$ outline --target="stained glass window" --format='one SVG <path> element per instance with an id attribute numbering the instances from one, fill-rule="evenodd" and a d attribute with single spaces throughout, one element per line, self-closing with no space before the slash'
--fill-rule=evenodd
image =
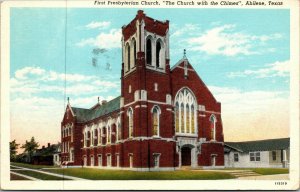
<path id="1" fill-rule="evenodd" d="M 191 131 L 194 135 L 195 131 L 195 120 L 194 113 L 195 115 L 194 109 L 194 105 L 192 105 L 191 108 Z"/>
<path id="2" fill-rule="evenodd" d="M 154 135 L 158 136 L 159 134 L 159 129 L 158 131 L 159 127 L 159 110 L 157 106 L 156 105 L 153 109 L 152 115 L 153 123 L 153 135 Z"/>
<path id="3" fill-rule="evenodd" d="M 180 113 L 181 117 L 181 132 L 185 133 L 186 132 L 185 129 L 185 125 L 184 127 L 185 122 L 184 113 L 184 105 L 182 102 L 181 106 L 181 110 L 180 108 L 181 115 Z"/>
<path id="4" fill-rule="evenodd" d="M 128 111 L 128 115 L 129 129 L 129 137 L 133 137 L 133 113 L 131 107 Z"/>
<path id="5" fill-rule="evenodd" d="M 178 134 L 179 130 L 179 106 L 178 102 L 176 102 L 175 113 L 175 123 L 176 131 Z"/>
<path id="6" fill-rule="evenodd" d="M 189 89 L 185 88 L 178 92 L 175 98 L 175 127 L 176 133 L 183 134 L 196 134 L 197 132 L 197 113 L 196 109 L 197 103 L 193 93 L 189 90 Z"/>
<path id="7" fill-rule="evenodd" d="M 190 113 L 189 106 L 190 105 L 186 104 L 186 133 L 190 133 Z"/>
<path id="8" fill-rule="evenodd" d="M 211 126 L 210 124 L 211 134 L 211 138 L 212 140 L 216 140 L 216 119 L 215 115 L 211 115 L 210 120 L 211 124 L 210 122 Z"/>

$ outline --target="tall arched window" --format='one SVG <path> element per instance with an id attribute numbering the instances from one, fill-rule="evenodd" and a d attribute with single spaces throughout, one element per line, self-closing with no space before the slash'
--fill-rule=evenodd
<path id="1" fill-rule="evenodd" d="M 136 66 L 136 53 L 137 55 L 136 50 L 136 41 L 133 37 L 132 41 L 133 53 L 133 58 L 132 56 L 133 62 L 132 63 L 132 67 Z"/>
<path id="2" fill-rule="evenodd" d="M 102 144 L 105 145 L 106 144 L 107 136 L 107 131 L 106 127 L 103 127 L 102 130 L 103 131 Z"/>
<path id="3" fill-rule="evenodd" d="M 102 125 L 99 125 L 98 132 L 98 145 L 101 145 L 102 143 L 102 133 L 101 135 L 102 130 L 100 126 Z"/>
<path id="4" fill-rule="evenodd" d="M 191 128 L 190 125 L 190 112 L 188 102 L 186 105 L 185 111 L 186 109 L 186 122 L 187 120 L 186 125 L 186 133 L 190 133 L 191 132 L 190 129 Z"/>
<path id="5" fill-rule="evenodd" d="M 117 141 L 121 140 L 121 124 L 120 117 L 118 117 L 117 122 Z"/>
<path id="6" fill-rule="evenodd" d="M 186 131 L 185 128 L 185 119 L 184 115 L 185 117 L 184 112 L 184 103 L 181 103 L 180 111 L 180 115 L 181 119 L 180 117 L 181 123 L 180 122 L 181 128 L 181 130 L 179 130 L 183 133 L 187 132 Z"/>
<path id="7" fill-rule="evenodd" d="M 195 132 L 195 120 L 194 113 L 195 115 L 194 106 L 192 103 L 191 108 L 191 133 L 194 134 Z"/>
<path id="8" fill-rule="evenodd" d="M 160 112 L 160 110 L 158 106 L 154 106 L 152 110 L 152 123 L 153 129 L 152 127 L 153 132 L 153 136 L 159 136 L 160 118 L 159 120 Z"/>
<path id="9" fill-rule="evenodd" d="M 156 67 L 160 67 L 160 57 L 161 45 L 160 41 L 157 41 L 156 46 Z"/>
<path id="10" fill-rule="evenodd" d="M 183 88 L 176 94 L 175 101 L 175 128 L 176 134 L 196 134 L 197 132 L 197 113 L 196 109 L 197 103 L 193 93 L 188 89 L 187 88 Z"/>
<path id="11" fill-rule="evenodd" d="M 129 108 L 128 111 L 127 116 L 128 114 L 128 119 L 129 133 L 129 138 L 133 137 L 133 113 L 132 108 Z"/>
<path id="12" fill-rule="evenodd" d="M 93 146 L 94 143 L 94 130 L 92 129 L 90 134 L 91 134 L 91 138 L 90 139 L 92 139 L 90 140 L 90 145 Z M 93 127 L 92 127 L 93 128 Z"/>
<path id="13" fill-rule="evenodd" d="M 128 43 L 126 49 L 127 47 L 127 71 L 129 71 L 131 67 L 130 66 L 131 59 L 130 58 L 130 47 Z"/>
<path id="14" fill-rule="evenodd" d="M 175 125 L 177 134 L 179 131 L 180 133 L 179 126 L 180 128 L 179 119 L 179 104 L 180 103 L 176 102 L 175 109 Z"/>
<path id="15" fill-rule="evenodd" d="M 210 119 L 210 123 L 211 135 L 210 135 L 212 140 L 216 140 L 216 124 L 217 120 L 215 115 L 211 115 L 209 121 Z"/>
<path id="16" fill-rule="evenodd" d="M 146 42 L 146 63 L 150 65 L 152 64 L 152 43 L 150 38 L 148 38 Z"/>
<path id="17" fill-rule="evenodd" d="M 108 125 L 107 130 L 107 143 L 110 143 L 111 141 L 111 127 L 112 126 Z"/>

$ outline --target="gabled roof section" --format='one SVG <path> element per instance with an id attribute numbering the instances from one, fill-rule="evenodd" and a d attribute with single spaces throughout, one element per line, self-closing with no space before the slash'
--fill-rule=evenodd
<path id="1" fill-rule="evenodd" d="M 76 120 L 79 122 L 85 122 L 89 120 L 89 114 L 91 110 L 90 109 L 86 109 L 82 108 L 72 107 L 72 109 L 76 116 Z"/>
<path id="2" fill-rule="evenodd" d="M 237 151 L 243 152 L 260 151 L 268 151 L 277 150 L 288 149 L 290 146 L 290 138 L 280 138 L 278 139 L 259 140 L 255 141 L 235 142 L 226 142 L 224 143 L 225 145 L 226 146 L 233 149 Z"/>
<path id="3" fill-rule="evenodd" d="M 120 96 L 104 104 L 99 106 L 99 107 L 88 109 L 72 107 L 73 112 L 75 113 L 77 122 L 83 123 L 97 118 L 115 111 L 120 109 L 120 100 L 121 96 Z"/>
<path id="4" fill-rule="evenodd" d="M 187 58 L 182 58 L 182 59 L 178 61 L 175 65 L 171 67 L 171 71 L 172 71 L 182 63 L 186 60 L 187 60 L 188 64 L 191 65 Z"/>
<path id="5" fill-rule="evenodd" d="M 203 81 L 200 77 L 198 73 L 196 71 L 192 65 L 189 61 L 185 54 L 184 52 L 184 57 L 180 60 L 173 66 L 171 68 L 171 72 L 177 68 L 178 67 L 182 68 L 183 67 L 185 66 L 180 66 L 181 64 L 185 65 L 184 64 L 185 60 L 187 63 L 187 65 L 188 69 L 192 69 L 197 76 L 200 81 L 201 81 L 203 85 L 208 91 L 212 97 L 215 101 L 216 102 L 218 102 L 210 90 Z"/>

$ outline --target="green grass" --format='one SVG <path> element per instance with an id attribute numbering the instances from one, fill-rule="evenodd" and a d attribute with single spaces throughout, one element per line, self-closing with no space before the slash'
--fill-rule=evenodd
<path id="1" fill-rule="evenodd" d="M 65 169 L 58 169 L 46 170 L 49 172 L 61 174 L 93 180 L 205 180 L 228 179 L 236 178 L 235 177 L 227 173 L 216 172 L 208 171 L 173 171 L 151 172 L 138 172 L 134 171 L 112 170 L 104 170 L 88 168 L 69 168 Z"/>
<path id="2" fill-rule="evenodd" d="M 46 174 L 33 171 L 27 170 L 17 170 L 13 171 L 24 175 L 25 175 L 33 177 L 38 179 L 45 180 L 70 180 L 68 179 L 63 178 L 50 175 Z"/>
<path id="3" fill-rule="evenodd" d="M 14 165 L 17 166 L 27 168 L 35 169 L 50 168 L 59 168 L 58 166 L 42 165 L 35 165 L 23 163 L 11 162 L 11 165 L 14 166 Z"/>
<path id="4" fill-rule="evenodd" d="M 267 175 L 282 174 L 287 174 L 289 173 L 289 169 L 285 168 L 251 168 L 249 169 L 259 174 L 263 175 Z"/>

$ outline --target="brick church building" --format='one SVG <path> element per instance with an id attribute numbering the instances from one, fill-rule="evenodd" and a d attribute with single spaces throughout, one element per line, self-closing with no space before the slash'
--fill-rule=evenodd
<path id="1" fill-rule="evenodd" d="M 217 101 L 196 72 L 189 61 L 185 56 L 172 67 L 170 67 L 169 42 L 169 21 L 159 21 L 147 16 L 140 10 L 132 21 L 127 25 L 122 27 L 122 59 L 121 82 L 121 95 L 110 101 L 97 102 L 93 107 L 87 109 L 71 107 L 69 101 L 61 124 L 62 164 L 70 166 L 91 166 L 112 169 L 127 169 L 140 171 L 161 170 L 174 170 L 183 166 L 190 166 L 194 168 L 204 168 L 224 166 L 223 132 L 221 114 L 221 104 Z"/>

